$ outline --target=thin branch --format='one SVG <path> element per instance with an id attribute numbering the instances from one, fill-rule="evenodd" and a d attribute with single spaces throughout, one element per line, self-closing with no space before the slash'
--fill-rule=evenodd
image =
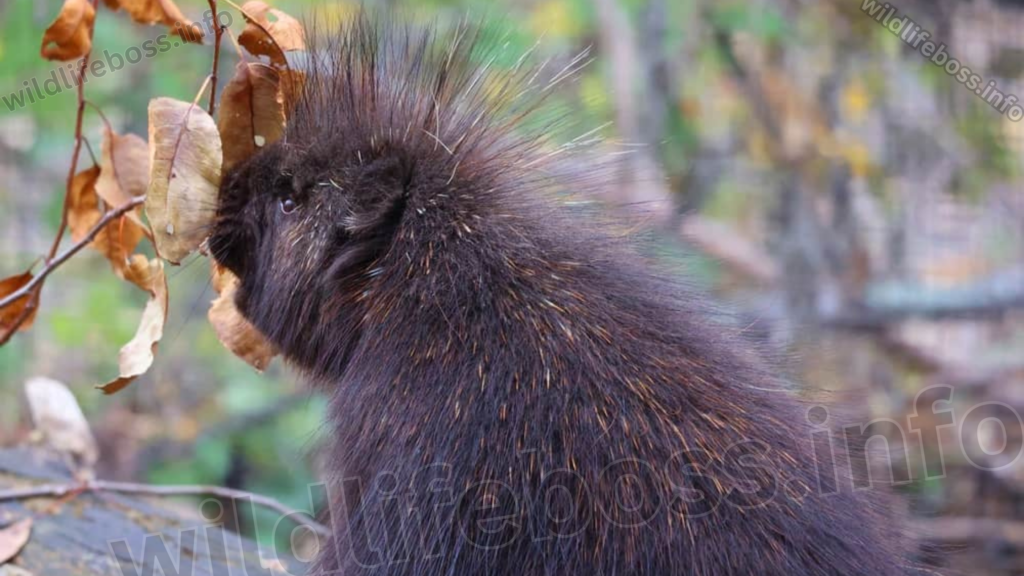
<path id="1" fill-rule="evenodd" d="M 56 254 L 68 225 L 68 214 L 73 180 L 77 170 L 79 156 L 83 141 L 82 128 L 86 101 L 84 95 L 85 74 L 89 63 L 91 52 L 91 47 L 81 60 L 81 65 L 77 73 L 77 107 L 75 127 L 75 139 L 70 166 L 66 180 L 65 194 L 61 214 L 61 219 L 59 227 L 46 259 L 48 267 Z M 38 304 L 41 285 L 33 280 L 32 284 L 40 286 L 31 295 L 28 303 L 10 325 L 5 332 L 0 333 L 0 346 L 6 344 L 10 339 L 28 319 L 36 308 Z M 94 35 L 95 17 L 89 26 L 88 33 L 90 46 Z M 98 9 L 99 0 L 92 0 L 92 6 L 95 13 Z M 7 297 L 0 304 L 0 309 L 9 303 Z"/>
<path id="2" fill-rule="evenodd" d="M 82 127 L 86 102 L 84 94 L 84 77 L 91 55 L 91 49 L 83 58 L 78 72 L 77 99 L 77 109 L 75 131 L 75 139 L 70 166 L 66 179 L 66 189 L 60 224 L 55 238 L 47 257 L 48 261 L 53 259 L 58 249 L 68 224 L 68 211 L 70 200 L 72 183 L 77 170 L 79 153 L 82 145 Z M 90 43 L 93 38 L 95 23 L 94 19 L 88 31 Z M 99 0 L 92 0 L 93 10 L 97 11 Z"/>
<path id="3" fill-rule="evenodd" d="M 83 138 L 83 142 L 87 150 L 94 165 L 98 164 L 100 163 L 96 156 L 94 151 L 88 138 Z"/>
<path id="4" fill-rule="evenodd" d="M 93 108 L 94 111 L 99 115 L 105 126 L 108 131 L 113 132 L 113 128 L 111 123 L 103 111 L 94 103 L 90 101 L 86 100 L 85 104 Z"/>
<path id="5" fill-rule="evenodd" d="M 295 510 L 272 498 L 240 490 L 210 485 L 180 485 L 158 486 L 142 484 L 99 480 L 39 485 L 21 489 L 0 490 L 0 501 L 18 500 L 41 497 L 52 497 L 59 498 L 72 494 L 87 492 L 113 492 L 129 494 L 160 496 L 211 496 L 228 499 L 248 499 L 257 505 L 291 518 L 297 523 L 306 527 L 318 535 L 328 537 L 332 534 L 330 529 L 306 515 L 295 514 Z"/>
<path id="6" fill-rule="evenodd" d="M 211 88 L 209 101 L 208 112 L 211 116 L 214 114 L 216 106 L 217 78 L 222 37 L 224 30 L 224 26 L 220 23 L 217 4 L 216 0 L 208 0 L 215 26 L 214 32 L 215 36 L 213 60 L 211 70 Z"/>
<path id="7" fill-rule="evenodd" d="M 212 76 L 208 75 L 205 79 L 194 99 L 190 107 L 186 113 L 186 120 L 191 112 L 192 108 L 196 107 L 207 87 L 211 83 Z M 180 142 L 180 135 L 179 140 Z"/>
<path id="8" fill-rule="evenodd" d="M 108 211 L 102 217 L 84 237 L 55 258 L 47 260 L 42 270 L 28 283 L 0 300 L 0 310 L 32 292 L 44 281 L 47 276 L 86 246 L 111 222 L 121 217 L 134 208 L 144 203 L 146 196 L 139 196 L 114 209 Z M 0 345 L 6 342 L 7 335 L 0 343 Z M 12 335 L 16 328 L 9 331 Z"/>
<path id="9" fill-rule="evenodd" d="M 248 57 L 245 52 L 242 48 L 233 34 L 226 35 L 233 45 L 237 53 L 240 62 L 248 62 Z"/>

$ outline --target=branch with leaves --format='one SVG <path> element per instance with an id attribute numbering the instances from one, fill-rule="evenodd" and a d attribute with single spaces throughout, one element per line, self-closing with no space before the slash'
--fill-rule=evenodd
<path id="1" fill-rule="evenodd" d="M 24 285 L 15 291 L 0 299 L 0 309 L 13 305 L 17 300 L 29 297 L 50 273 L 92 242 L 110 224 L 124 216 L 126 213 L 143 204 L 145 200 L 145 196 L 134 198 L 122 205 L 105 213 L 97 224 L 92 227 L 83 238 L 57 256 L 49 260 L 40 272 Z"/>
<path id="2" fill-rule="evenodd" d="M 149 138 L 117 132 L 100 108 L 86 99 L 85 82 L 93 46 L 96 17 L 100 9 L 125 12 L 137 24 L 166 26 L 183 41 L 203 45 L 203 32 L 170 0 L 155 4 L 141 0 L 67 0 L 42 37 L 41 55 L 46 59 L 64 61 L 82 59 L 76 75 L 77 101 L 73 149 L 67 176 L 60 223 L 48 254 L 42 260 L 42 268 L 0 280 L 0 346 L 31 326 L 39 306 L 42 286 L 55 270 L 88 246 L 106 257 L 115 275 L 150 294 L 136 336 L 119 351 L 119 377 L 99 387 L 108 394 L 123 389 L 152 366 L 167 316 L 168 291 L 163 261 L 176 265 L 200 247 L 215 222 L 215 208 L 222 173 L 283 136 L 286 119 L 285 87 L 301 79 L 301 74 L 290 68 L 284 53 L 305 50 L 304 30 L 296 19 L 257 0 L 239 6 L 224 0 L 242 14 L 246 27 L 235 37 L 221 21 L 216 0 L 206 0 L 214 20 L 212 67 L 192 103 L 157 96 L 149 102 Z M 276 354 L 275 348 L 235 309 L 233 295 L 238 278 L 213 265 L 213 285 L 220 295 L 207 314 L 219 338 L 231 351 L 261 371 Z M 79 170 L 79 156 L 86 139 L 82 131 L 88 103 L 104 122 L 101 160 L 85 170 Z M 240 55 L 233 78 L 217 91 L 223 36 L 228 35 Z M 144 240 L 150 242 L 157 257 L 153 259 L 135 251 Z M 60 253 L 61 242 L 69 231 L 74 245 Z M 208 91 L 208 103 L 205 109 L 197 104 Z"/>

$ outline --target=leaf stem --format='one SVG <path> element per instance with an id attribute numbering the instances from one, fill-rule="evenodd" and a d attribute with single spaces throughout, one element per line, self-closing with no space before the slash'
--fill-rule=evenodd
<path id="1" fill-rule="evenodd" d="M 74 138 L 75 138 L 71 161 L 66 180 L 65 194 L 61 214 L 61 220 L 56 234 L 46 258 L 46 264 L 48 268 L 55 257 L 68 225 L 68 213 L 70 201 L 72 184 L 77 170 L 79 156 L 83 141 L 82 127 L 86 102 L 84 94 L 85 75 L 91 55 L 95 26 L 95 17 L 87 30 L 90 43 L 90 50 L 83 57 L 77 75 L 77 106 Z M 37 283 L 35 278 L 29 284 L 35 288 L 32 293 L 29 302 L 6 330 L 0 333 L 0 346 L 6 344 L 10 339 L 27 320 L 38 305 L 39 295 L 41 288 L 41 280 Z M 4 307 L 15 300 L 8 297 L 0 301 L 0 308 Z M 99 0 L 92 0 L 93 11 L 98 13 L 99 5 Z"/>
<path id="2" fill-rule="evenodd" d="M 217 77 L 222 37 L 225 27 L 221 24 L 219 19 L 217 1 L 215 0 L 208 0 L 215 26 L 214 33 L 215 37 L 214 46 L 214 51 L 210 77 L 212 78 L 212 85 L 209 100 L 208 113 L 213 116 L 216 106 Z"/>

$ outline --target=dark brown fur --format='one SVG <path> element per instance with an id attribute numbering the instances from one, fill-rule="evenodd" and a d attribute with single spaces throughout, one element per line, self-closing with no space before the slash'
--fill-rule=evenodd
<path id="1" fill-rule="evenodd" d="M 569 171 L 544 137 L 556 122 L 528 122 L 552 84 L 570 75 L 580 59 L 559 67 L 500 69 L 487 63 L 503 49 L 478 42 L 468 25 L 441 35 L 360 18 L 316 45 L 302 94 L 294 104 L 286 137 L 228 175 L 221 193 L 220 219 L 210 243 L 215 258 L 240 275 L 239 308 L 330 396 L 333 543 L 320 555 L 315 570 L 346 574 L 550 575 L 675 574 L 700 575 L 895 575 L 909 572 L 898 542 L 899 527 L 887 524 L 876 493 L 818 484 L 811 432 L 802 408 L 750 344 L 707 316 L 700 300 L 591 219 L 564 207 L 560 193 L 585 191 L 592 180 Z M 288 197 L 298 204 L 288 215 L 279 204 Z"/>

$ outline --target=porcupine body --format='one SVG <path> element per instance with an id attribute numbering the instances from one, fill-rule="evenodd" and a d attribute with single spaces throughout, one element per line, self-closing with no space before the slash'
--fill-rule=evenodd
<path id="1" fill-rule="evenodd" d="M 301 93 L 291 104 L 287 136 L 226 176 L 211 246 L 214 257 L 241 277 L 237 306 L 329 397 L 331 523 L 335 535 L 310 572 L 350 575 L 889 575 L 909 573 L 899 542 L 899 527 L 887 521 L 878 491 L 857 492 L 816 469 L 815 449 L 805 412 L 748 342 L 708 318 L 700 299 L 594 220 L 566 208 L 562 193 L 586 193 L 592 179 L 564 167 L 561 151 L 543 138 L 552 125 L 532 120 L 546 92 L 581 62 L 551 69 L 490 65 L 503 48 L 480 43 L 469 25 L 445 33 L 419 31 L 362 15 L 313 46 Z"/>

